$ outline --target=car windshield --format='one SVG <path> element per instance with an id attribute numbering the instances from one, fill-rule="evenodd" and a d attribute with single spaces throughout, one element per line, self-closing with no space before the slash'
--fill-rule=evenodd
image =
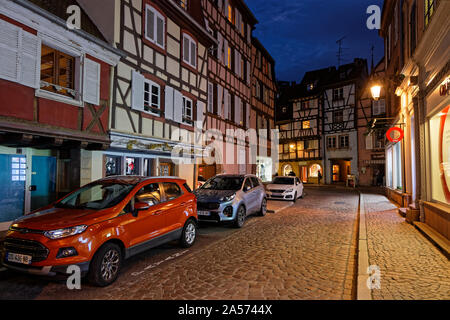
<path id="1" fill-rule="evenodd" d="M 273 184 L 282 185 L 292 185 L 294 184 L 294 180 L 293 178 L 285 177 L 281 177 L 279 178 L 275 178 L 273 182 Z"/>
<path id="2" fill-rule="evenodd" d="M 100 210 L 113 207 L 121 202 L 131 191 L 135 185 L 131 184 L 122 183 L 111 181 L 106 182 L 99 182 L 87 185 L 74 193 L 65 198 L 56 204 L 55 207 L 61 208 L 78 209 L 89 209 Z"/>
<path id="3" fill-rule="evenodd" d="M 201 189 L 212 190 L 240 190 L 244 181 L 244 177 L 215 177 L 206 182 Z"/>

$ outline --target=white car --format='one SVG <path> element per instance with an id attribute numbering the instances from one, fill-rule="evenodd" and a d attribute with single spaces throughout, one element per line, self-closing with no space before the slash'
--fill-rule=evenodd
<path id="1" fill-rule="evenodd" d="M 303 193 L 304 189 L 303 184 L 298 177 L 276 177 L 271 184 L 266 186 L 267 194 L 268 199 L 275 200 L 288 200 L 296 202 L 297 198 L 303 198 Z"/>

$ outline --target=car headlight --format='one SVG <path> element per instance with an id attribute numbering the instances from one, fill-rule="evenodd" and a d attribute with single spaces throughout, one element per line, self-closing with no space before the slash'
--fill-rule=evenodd
<path id="1" fill-rule="evenodd" d="M 236 195 L 237 194 L 234 194 L 229 196 L 223 197 L 219 200 L 221 201 L 219 202 L 229 202 L 235 199 Z"/>
<path id="2" fill-rule="evenodd" d="M 85 231 L 88 226 L 86 225 L 82 225 L 74 227 L 73 227 L 55 230 L 45 232 L 44 235 L 45 236 L 51 239 L 59 239 L 68 237 L 76 235 L 81 233 Z"/>
<path id="3" fill-rule="evenodd" d="M 292 188 L 287 190 L 286 189 L 285 193 L 290 193 L 294 191 Z"/>

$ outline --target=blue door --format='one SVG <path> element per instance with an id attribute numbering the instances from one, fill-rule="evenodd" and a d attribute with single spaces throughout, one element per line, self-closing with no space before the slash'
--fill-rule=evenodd
<path id="1" fill-rule="evenodd" d="M 56 157 L 37 156 L 33 156 L 32 158 L 31 201 L 31 211 L 38 209 L 47 205 L 51 203 L 56 200 Z"/>
<path id="2" fill-rule="evenodd" d="M 21 217 L 24 213 L 25 186 L 26 180 L 26 156 L 21 156 L 0 154 L 0 223 L 13 221 L 17 218 Z"/>

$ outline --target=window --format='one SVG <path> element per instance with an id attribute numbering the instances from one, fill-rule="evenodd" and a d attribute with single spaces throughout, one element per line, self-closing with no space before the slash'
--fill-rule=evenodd
<path id="1" fill-rule="evenodd" d="M 106 177 L 113 176 L 121 175 L 121 157 L 117 156 L 106 156 L 105 163 L 105 175 Z"/>
<path id="2" fill-rule="evenodd" d="M 213 83 L 208 83 L 208 109 L 207 107 L 208 112 L 213 113 L 213 112 L 215 113 L 217 112 L 214 112 L 214 100 L 215 102 L 214 93 L 214 87 L 215 87 Z"/>
<path id="3" fill-rule="evenodd" d="M 187 11 L 188 9 L 188 0 L 178 0 L 179 6 L 185 10 Z"/>
<path id="4" fill-rule="evenodd" d="M 303 123 L 302 128 L 305 129 L 310 129 L 311 127 L 311 125 L 310 121 L 303 121 Z"/>
<path id="5" fill-rule="evenodd" d="M 129 158 L 127 157 L 125 161 L 126 165 L 126 175 L 131 175 L 136 176 L 134 175 L 139 175 L 139 159 L 137 158 Z"/>
<path id="6" fill-rule="evenodd" d="M 430 22 L 431 18 L 435 11 L 435 0 L 425 0 L 425 27 L 428 26 L 429 22 Z"/>
<path id="7" fill-rule="evenodd" d="M 341 149 L 345 149 L 349 148 L 349 137 L 348 135 L 344 135 L 339 137 L 339 145 Z"/>
<path id="8" fill-rule="evenodd" d="M 374 116 L 379 115 L 385 114 L 386 113 L 385 106 L 385 99 L 381 99 L 377 101 L 373 101 L 373 114 Z"/>
<path id="9" fill-rule="evenodd" d="M 227 66 L 229 69 L 233 69 L 232 61 L 234 61 L 233 56 L 234 58 L 234 51 L 229 45 L 228 50 L 227 58 L 228 58 L 227 62 Z"/>
<path id="10" fill-rule="evenodd" d="M 261 99 L 261 85 L 259 81 L 260 80 L 256 80 L 255 85 L 255 96 L 257 99 Z"/>
<path id="11" fill-rule="evenodd" d="M 164 49 L 165 47 L 165 17 L 153 7 L 149 5 L 146 5 L 145 36 L 146 39 L 151 42 Z"/>
<path id="12" fill-rule="evenodd" d="M 337 145 L 337 141 L 335 140 L 337 140 L 335 136 L 331 136 L 333 137 L 327 137 L 327 148 L 330 149 L 336 149 Z"/>
<path id="13" fill-rule="evenodd" d="M 343 100 L 344 98 L 344 92 L 343 88 L 335 88 L 337 89 L 333 89 L 333 100 Z"/>
<path id="14" fill-rule="evenodd" d="M 307 87 L 307 91 L 312 91 L 314 88 L 314 84 L 312 83 L 310 84 L 308 84 Z"/>
<path id="15" fill-rule="evenodd" d="M 183 34 L 183 61 L 189 65 L 195 68 L 196 68 L 197 64 L 197 45 L 195 41 L 189 35 L 185 34 Z"/>
<path id="16" fill-rule="evenodd" d="M 140 190 L 136 193 L 135 198 L 136 202 L 143 202 L 147 203 L 152 206 L 156 205 L 160 203 L 161 203 L 161 194 L 160 185 L 157 183 L 153 183 L 145 186 Z"/>
<path id="17" fill-rule="evenodd" d="M 254 188 L 260 186 L 260 183 L 258 179 L 253 177 L 251 178 L 250 178 L 252 182 L 252 184 Z"/>
<path id="18" fill-rule="evenodd" d="M 333 112 L 333 122 L 336 123 L 340 123 L 344 122 L 343 110 L 338 110 Z"/>
<path id="19" fill-rule="evenodd" d="M 235 19 L 234 12 L 233 8 L 230 3 L 228 6 L 228 18 L 229 22 L 231 22 L 232 24 L 236 24 L 234 23 Z"/>
<path id="20" fill-rule="evenodd" d="M 154 113 L 159 115 L 160 113 L 160 98 L 161 90 L 159 85 L 151 81 L 146 79 L 145 81 L 144 79 L 144 110 L 148 112 Z"/>
<path id="21" fill-rule="evenodd" d="M 193 125 L 193 102 L 192 100 L 188 98 L 183 96 L 182 101 L 183 99 L 183 109 L 182 111 L 183 123 L 190 125 Z"/>
<path id="22" fill-rule="evenodd" d="M 165 200 L 168 201 L 174 200 L 181 196 L 183 194 L 180 187 L 175 183 L 163 183 L 163 185 L 165 196 Z"/>
<path id="23" fill-rule="evenodd" d="M 310 167 L 310 171 L 309 176 L 313 178 L 318 178 L 319 173 L 321 170 L 321 166 L 318 164 L 314 164 Z"/>
<path id="24" fill-rule="evenodd" d="M 49 91 L 68 96 L 74 99 L 76 98 L 75 84 L 75 58 L 45 45 L 42 45 L 41 52 L 41 89 L 44 90 Z"/>
<path id="25" fill-rule="evenodd" d="M 250 190 L 252 189 L 252 185 L 250 177 L 249 179 L 248 177 L 245 181 L 243 190 L 246 191 L 246 190 Z"/>

